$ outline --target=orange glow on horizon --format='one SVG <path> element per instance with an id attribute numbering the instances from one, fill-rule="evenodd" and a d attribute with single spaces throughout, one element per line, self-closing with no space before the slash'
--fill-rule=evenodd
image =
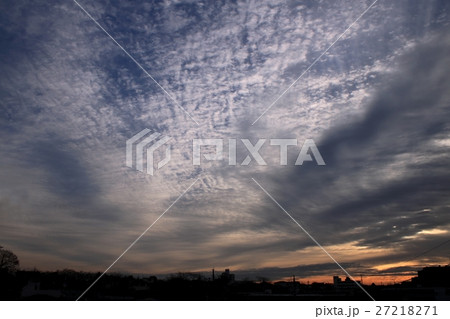
<path id="1" fill-rule="evenodd" d="M 410 279 L 416 276 L 406 275 L 400 275 L 396 276 L 389 275 L 385 276 L 363 276 L 362 281 L 363 285 L 370 285 L 373 283 L 376 285 L 386 285 L 397 284 Z M 297 277 L 296 278 L 296 282 L 300 282 L 301 284 L 324 283 L 333 284 L 333 276 L 326 275 L 326 276 Z M 285 277 L 278 280 L 272 282 L 283 281 L 291 281 L 294 279 L 291 277 Z M 361 281 L 361 277 L 357 276 L 352 278 L 358 281 Z M 346 275 L 342 276 L 338 276 L 343 280 L 345 280 Z"/>

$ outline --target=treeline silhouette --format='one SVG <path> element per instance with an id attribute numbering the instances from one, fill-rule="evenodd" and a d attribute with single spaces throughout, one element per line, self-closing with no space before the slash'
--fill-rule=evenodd
<path id="1" fill-rule="evenodd" d="M 199 274 L 187 273 L 178 273 L 159 280 L 156 276 L 146 276 L 138 277 L 131 275 L 116 273 L 105 274 L 80 300 L 236 300 L 369 300 L 366 294 L 349 279 L 332 284 L 322 283 L 303 284 L 297 281 L 280 281 L 276 282 L 241 280 L 235 280 L 230 276 L 219 276 L 213 279 Z M 100 273 L 79 272 L 66 269 L 61 271 L 45 272 L 34 270 L 17 270 L 14 274 L 2 272 L 0 276 L 0 296 L 2 300 L 75 300 L 99 277 Z M 445 278 L 436 277 L 436 273 L 433 269 L 425 268 L 434 281 L 428 282 L 423 281 L 420 277 L 416 277 L 409 281 L 393 285 L 381 286 L 372 285 L 364 287 L 376 300 L 450 300 L 450 292 L 449 277 Z M 440 267 L 448 274 L 449 267 Z"/>
<path id="2" fill-rule="evenodd" d="M 141 276 L 118 273 L 107 273 L 87 291 L 86 290 L 102 273 L 83 272 L 67 269 L 56 271 L 20 270 L 18 258 L 12 252 L 0 247 L 0 300 L 76 300 L 83 294 L 82 300 L 181 300 L 185 301 L 204 300 L 347 300 L 369 300 L 369 298 L 356 283 L 348 278 L 343 280 L 337 276 L 333 276 L 333 284 L 319 283 L 306 284 L 296 281 L 294 276 L 290 281 L 267 282 L 263 277 L 256 281 L 250 280 L 236 280 L 234 275 L 227 269 L 218 276 L 213 269 L 210 277 L 196 273 L 179 273 L 160 278 L 151 275 Z M 364 289 L 368 291 L 376 300 L 450 300 L 450 266 L 437 267 L 426 267 L 419 271 L 417 276 L 407 281 L 392 285 L 364 285 Z"/>
<path id="3" fill-rule="evenodd" d="M 149 276 L 138 278 L 134 276 L 117 273 L 105 274 L 80 300 L 251 300 L 266 295 L 271 295 L 291 299 L 301 292 L 305 293 L 304 286 L 297 282 L 282 282 L 274 283 L 245 280 L 237 281 L 221 276 L 213 280 L 199 274 L 187 273 L 178 273 L 159 280 L 156 276 Z M 88 273 L 65 269 L 61 271 L 48 272 L 19 270 L 13 275 L 8 275 L 8 280 L 4 281 L 5 277 L 1 278 L 2 286 L 1 291 L 3 300 L 76 300 L 98 277 L 101 273 Z M 310 292 L 322 290 L 332 292 L 331 285 L 312 284 L 309 288 Z"/>

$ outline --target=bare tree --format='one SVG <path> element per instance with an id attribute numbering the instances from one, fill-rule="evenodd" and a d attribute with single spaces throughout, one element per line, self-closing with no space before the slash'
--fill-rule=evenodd
<path id="1" fill-rule="evenodd" d="M 1 246 L 0 247 L 0 272 L 13 273 L 17 271 L 19 265 L 19 261 L 18 258 L 12 251 L 5 249 Z"/>

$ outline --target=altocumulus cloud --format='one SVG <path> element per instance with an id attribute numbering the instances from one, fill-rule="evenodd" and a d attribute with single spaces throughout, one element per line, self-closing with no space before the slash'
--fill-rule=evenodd
<path id="1" fill-rule="evenodd" d="M 313 1 L 247 2 L 174 2 L 119 3 L 111 1 L 80 2 L 199 123 L 198 127 L 72 2 L 5 2 L 0 5 L 1 59 L 0 191 L 1 243 L 17 251 L 23 266 L 50 269 L 67 267 L 88 270 L 103 270 L 198 176 L 201 180 L 116 266 L 116 270 L 160 273 L 203 270 L 212 266 L 245 269 L 264 269 L 264 277 L 281 277 L 294 270 L 306 274 L 329 273 L 330 262 L 255 186 L 249 177 L 255 177 L 324 244 L 337 253 L 347 267 L 372 271 L 373 266 L 409 259 L 412 251 L 423 251 L 446 239 L 448 176 L 448 126 L 445 120 L 448 115 L 448 37 L 435 34 L 448 25 L 448 4 L 444 1 L 379 3 L 312 68 L 253 128 L 250 124 L 370 3 L 366 1 L 355 2 L 337 1 L 324 5 Z M 192 138 L 314 138 L 328 166 L 228 168 L 224 163 L 206 163 L 198 169 L 191 166 Z M 125 140 L 146 127 L 172 137 L 174 159 L 151 179 L 124 167 Z M 439 263 L 444 246 L 424 256 Z M 351 249 L 372 251 L 355 259 Z"/>

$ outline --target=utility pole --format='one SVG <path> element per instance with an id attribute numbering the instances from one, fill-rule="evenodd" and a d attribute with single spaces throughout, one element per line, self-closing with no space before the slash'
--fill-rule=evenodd
<path id="1" fill-rule="evenodd" d="M 296 284 L 295 275 L 293 275 L 293 295 L 296 296 Z"/>

